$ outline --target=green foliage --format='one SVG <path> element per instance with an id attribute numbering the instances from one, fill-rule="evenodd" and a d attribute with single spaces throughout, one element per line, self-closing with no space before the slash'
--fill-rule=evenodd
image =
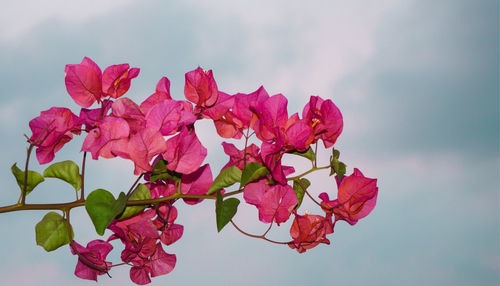
<path id="1" fill-rule="evenodd" d="M 143 184 L 139 184 L 135 189 L 133 192 L 133 195 L 128 199 L 131 200 L 144 200 L 151 199 L 151 196 L 149 188 Z M 142 205 L 140 206 L 129 206 L 125 208 L 125 209 L 119 218 L 120 219 L 124 219 L 132 216 L 140 212 L 146 208 L 146 205 Z"/>
<path id="2" fill-rule="evenodd" d="M 298 209 L 302 203 L 305 192 L 310 185 L 311 184 L 309 180 L 305 178 L 300 178 L 302 179 L 294 180 L 293 183 L 293 189 L 297 197 L 298 202 L 296 206 L 295 205 L 295 209 Z M 298 181 L 300 181 L 300 185 L 299 183 Z M 303 186 L 304 188 L 301 187 Z"/>
<path id="3" fill-rule="evenodd" d="M 27 195 L 32 192 L 35 187 L 39 184 L 44 181 L 44 180 L 43 176 L 38 173 L 34 171 L 28 171 L 28 177 L 26 186 L 26 195 Z M 18 168 L 16 164 L 16 163 L 12 165 L 11 170 L 13 175 L 15 176 L 17 183 L 21 190 L 22 193 L 24 184 L 25 176 L 25 172 Z"/>
<path id="4" fill-rule="evenodd" d="M 218 233 L 229 223 L 236 213 L 238 206 L 240 202 L 237 198 L 230 198 L 226 200 L 223 200 L 220 190 L 217 192 L 216 205 L 216 221 Z"/>
<path id="5" fill-rule="evenodd" d="M 306 151 L 302 152 L 295 150 L 288 152 L 289 153 L 295 155 L 301 156 L 306 158 L 310 160 L 312 162 L 314 162 L 316 158 L 316 155 L 310 146 Z"/>
<path id="6" fill-rule="evenodd" d="M 107 227 L 115 217 L 122 213 L 126 205 L 127 199 L 125 193 L 121 192 L 117 200 L 115 200 L 114 196 L 109 192 L 105 190 L 101 189 L 97 189 L 90 193 L 87 198 L 85 203 L 85 207 L 95 227 L 97 233 L 102 236 L 104 232 Z"/>
<path id="7" fill-rule="evenodd" d="M 52 251 L 64 245 L 69 244 L 73 237 L 73 232 L 72 227 L 68 232 L 68 225 L 66 221 L 62 216 L 55 212 L 48 212 L 43 218 L 40 222 L 36 224 L 35 228 L 36 236 L 36 243 L 44 248 L 47 252 Z"/>
<path id="8" fill-rule="evenodd" d="M 236 166 L 232 166 L 222 170 L 218 176 L 215 179 L 212 184 L 207 193 L 209 195 L 221 189 L 232 185 L 237 182 L 241 181 L 242 175 L 242 171 L 238 168 Z"/>
<path id="9" fill-rule="evenodd" d="M 338 150 L 332 148 L 332 154 L 330 162 L 330 166 L 331 170 L 330 172 L 330 176 L 337 174 L 338 179 L 341 181 L 346 172 L 346 165 L 342 162 L 338 160 L 340 153 Z"/>
<path id="10" fill-rule="evenodd" d="M 171 179 L 177 182 L 181 180 L 182 174 L 176 172 L 171 170 L 167 169 L 167 161 L 163 160 L 159 160 L 155 165 L 151 174 L 150 181 L 153 182 L 163 179 Z"/>
<path id="11" fill-rule="evenodd" d="M 242 173 L 241 178 L 240 188 L 244 187 L 246 185 L 251 182 L 261 178 L 268 175 L 270 173 L 269 172 L 268 168 L 256 162 L 253 162 L 246 165 Z"/>
<path id="12" fill-rule="evenodd" d="M 70 184 L 74 187 L 75 191 L 78 191 L 81 187 L 81 176 L 79 172 L 79 166 L 72 161 L 64 161 L 53 164 L 44 170 L 43 176 L 46 177 L 58 178 Z"/>

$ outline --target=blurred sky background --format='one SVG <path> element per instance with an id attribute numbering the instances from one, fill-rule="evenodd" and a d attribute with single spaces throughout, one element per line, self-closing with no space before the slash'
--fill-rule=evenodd
<path id="1" fill-rule="evenodd" d="M 243 236 L 229 226 L 220 233 L 216 231 L 213 201 L 206 201 L 194 207 L 178 204 L 179 216 L 177 221 L 185 226 L 184 237 L 165 251 L 177 254 L 177 266 L 171 274 L 153 279 L 153 285 L 500 285 L 499 166 L 499 1 L 438 0 L 324 1 L 101 1 L 3 0 L 0 11 L 0 154 L 1 206 L 15 203 L 20 192 L 9 170 L 12 163 L 24 164 L 26 143 L 23 134 L 29 134 L 28 121 L 52 106 L 65 106 L 77 113 L 79 109 L 66 92 L 64 82 L 64 66 L 90 56 L 102 69 L 109 65 L 127 62 L 142 69 L 126 96 L 140 102 L 152 93 L 161 75 L 171 79 L 173 98 L 183 99 L 184 73 L 199 66 L 213 70 L 219 89 L 228 93 L 251 92 L 263 85 L 270 94 L 283 93 L 289 100 L 289 114 L 300 111 L 311 94 L 332 99 L 344 115 L 344 130 L 336 145 L 351 174 L 353 167 L 359 167 L 367 177 L 378 178 L 379 193 L 377 206 L 371 214 L 353 227 L 344 222 L 338 223 L 329 245 L 321 245 L 301 255 L 290 249 Z M 48 254 L 35 243 L 34 226 L 46 212 L 31 211 L 0 214 L 0 275 L 3 285 L 95 285 L 72 275 L 77 259 L 66 246 Z M 132 164 L 122 160 L 89 160 L 85 187 L 90 190 L 102 187 L 115 193 L 127 190 L 134 180 Z M 48 180 L 27 198 L 29 202 L 64 202 L 75 198 L 68 184 Z M 199 132 L 210 155 L 206 158 L 215 174 L 227 161 L 212 124 L 201 124 Z M 71 212 L 77 240 L 83 244 L 97 237 L 84 208 Z M 236 218 L 241 227 L 253 233 L 262 233 L 267 226 L 258 222 L 255 207 L 242 207 Z M 326 191 L 336 194 L 334 182 L 327 172 L 312 176 L 314 195 Z M 100 275 L 98 285 L 129 285 L 128 268 L 112 269 L 112 279 Z M 68 144 L 56 156 L 55 162 L 70 159 L 80 162 L 79 146 L 83 140 L 79 138 Z M 289 235 L 290 222 L 271 232 L 273 238 L 285 240 Z M 42 173 L 44 167 L 32 160 L 31 168 Z M 321 213 L 310 202 L 302 208 Z M 112 258 L 118 262 L 121 249 L 117 248 Z M 298 159 L 287 158 L 291 163 L 304 164 Z M 322 152 L 322 160 L 327 160 L 329 153 Z"/>

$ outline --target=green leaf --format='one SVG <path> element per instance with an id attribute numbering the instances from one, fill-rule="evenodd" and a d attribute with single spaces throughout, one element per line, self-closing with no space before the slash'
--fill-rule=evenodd
<path id="1" fill-rule="evenodd" d="M 28 171 L 28 177 L 27 182 L 26 195 L 27 195 L 39 184 L 44 181 L 44 180 L 43 176 L 38 173 L 34 171 Z M 21 190 L 21 192 L 23 191 L 25 172 L 21 170 L 17 167 L 16 163 L 12 165 L 11 170 L 16 179 L 17 183 Z"/>
<path id="2" fill-rule="evenodd" d="M 337 150 L 333 148 L 332 149 L 332 154 L 333 158 L 338 159 L 339 159 L 340 155 L 340 152 Z"/>
<path id="3" fill-rule="evenodd" d="M 238 168 L 236 166 L 232 166 L 222 170 L 218 176 L 216 177 L 207 193 L 209 195 L 223 188 L 230 186 L 235 183 L 240 181 L 242 176 L 242 171 Z"/>
<path id="4" fill-rule="evenodd" d="M 177 182 L 181 179 L 182 175 L 181 173 L 178 173 L 174 171 L 167 169 L 167 162 L 164 160 L 159 160 L 155 165 L 151 174 L 150 181 L 150 182 L 154 182 L 158 180 L 165 179 L 171 179 Z"/>
<path id="5" fill-rule="evenodd" d="M 68 232 L 67 224 L 65 220 L 62 216 L 55 212 L 48 212 L 43 218 L 40 222 L 36 224 L 35 228 L 36 236 L 36 243 L 44 248 L 47 252 L 52 251 L 64 245 L 69 244 L 72 239 L 74 234 L 72 228 Z M 70 231 L 71 233 L 71 238 L 70 235 Z"/>
<path id="6" fill-rule="evenodd" d="M 305 191 L 301 186 L 295 179 L 293 182 L 293 189 L 297 197 L 298 201 L 297 206 L 296 204 L 295 209 L 298 209 L 302 203 L 305 192 Z M 311 184 L 309 180 L 305 178 L 302 178 L 300 179 L 299 180 L 302 185 L 306 190 L 310 185 Z"/>
<path id="7" fill-rule="evenodd" d="M 337 174 L 338 179 L 341 181 L 346 172 L 346 166 L 343 162 L 339 161 L 338 160 L 335 156 L 332 156 L 330 165 L 331 169 L 330 176 Z"/>
<path id="8" fill-rule="evenodd" d="M 264 166 L 256 162 L 253 162 L 246 165 L 242 173 L 241 178 L 240 188 L 246 185 L 251 182 L 261 178 L 269 174 L 269 170 Z"/>
<path id="9" fill-rule="evenodd" d="M 233 218 L 237 211 L 238 206 L 240 202 L 237 198 L 230 198 L 223 201 L 220 191 L 217 192 L 216 207 L 216 219 L 217 229 L 219 233 L 229 222 Z"/>
<path id="10" fill-rule="evenodd" d="M 102 236 L 104 232 L 107 227 L 115 217 L 122 213 L 126 205 L 127 197 L 122 191 L 116 201 L 114 197 L 110 192 L 102 189 L 97 189 L 90 193 L 87 198 L 85 202 L 85 207 L 95 227 L 97 233 Z"/>
<path id="11" fill-rule="evenodd" d="M 151 194 L 149 188 L 143 184 L 139 184 L 133 192 L 133 195 L 128 199 L 131 200 L 144 200 L 151 199 Z M 146 205 L 142 205 L 140 206 L 129 206 L 125 208 L 125 209 L 119 218 L 120 219 L 124 219 L 132 216 L 140 212 L 146 208 Z"/>
<path id="12" fill-rule="evenodd" d="M 72 161 L 64 161 L 53 164 L 44 170 L 43 176 L 46 177 L 58 178 L 70 184 L 74 187 L 75 191 L 78 191 L 81 187 L 81 176 L 79 173 L 79 166 Z"/>
<path id="13" fill-rule="evenodd" d="M 295 150 L 288 152 L 288 153 L 304 157 L 308 159 L 312 162 L 316 159 L 316 155 L 310 146 L 306 151 L 302 152 Z"/>

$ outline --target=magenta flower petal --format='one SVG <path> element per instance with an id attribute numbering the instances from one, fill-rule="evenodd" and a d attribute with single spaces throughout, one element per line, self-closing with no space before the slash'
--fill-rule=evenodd
<path id="1" fill-rule="evenodd" d="M 181 191 L 183 194 L 202 195 L 206 194 L 212 184 L 213 180 L 212 173 L 209 164 L 205 164 L 197 170 L 189 174 L 182 176 L 181 183 Z M 202 201 L 201 199 L 183 199 L 188 204 L 193 205 L 198 203 Z"/>
<path id="2" fill-rule="evenodd" d="M 183 174 L 188 174 L 198 169 L 203 161 L 207 154 L 207 150 L 201 143 L 195 134 L 194 130 L 190 131 L 184 127 L 179 134 L 171 138 L 167 142 L 167 151 L 163 153 L 163 157 L 168 163 L 167 168 Z"/>
<path id="3" fill-rule="evenodd" d="M 65 70 L 65 83 L 67 91 L 76 103 L 82 107 L 88 108 L 96 101 L 100 102 L 102 94 L 101 83 L 101 77 L 102 77 L 100 68 L 89 58 L 85 57 L 80 64 L 74 64 L 66 65 Z"/>
<path id="4" fill-rule="evenodd" d="M 151 274 L 151 277 L 154 277 L 167 274 L 171 272 L 174 268 L 176 264 L 176 255 L 166 253 L 159 242 L 156 247 L 156 251 L 151 258 L 149 265 L 150 270 Z"/>
<path id="5" fill-rule="evenodd" d="M 159 132 L 149 128 L 145 128 L 140 131 L 136 134 L 129 140 L 128 147 L 128 153 L 131 159 L 134 163 L 136 167 L 136 175 L 144 172 L 151 171 L 152 167 L 150 163 L 153 158 L 158 155 L 166 151 L 167 146 L 165 141 L 163 137 Z"/>
<path id="6" fill-rule="evenodd" d="M 91 152 L 93 160 L 97 160 L 99 156 L 106 158 L 111 158 L 116 156 L 113 152 L 114 144 L 123 144 L 118 140 L 122 139 L 127 139 L 129 135 L 129 126 L 124 119 L 108 116 L 99 122 L 99 126 L 91 130 L 85 139 L 82 146 L 82 151 Z"/>
<path id="7" fill-rule="evenodd" d="M 67 108 L 54 107 L 46 111 L 42 111 L 39 117 L 32 119 L 29 123 L 30 128 L 32 131 L 32 135 L 29 140 L 34 143 L 37 148 L 36 152 L 39 163 L 43 164 L 51 162 L 54 158 L 56 152 L 62 148 L 64 144 L 68 142 L 73 138 L 72 133 L 79 134 L 82 123 L 80 119 Z"/>
<path id="8" fill-rule="evenodd" d="M 105 274 L 105 272 L 97 269 L 109 270 L 110 262 L 105 261 L 107 254 L 114 248 L 111 244 L 105 241 L 99 240 L 93 240 L 87 244 L 87 247 L 84 247 L 74 241 L 73 244 L 78 252 L 86 261 L 86 263 L 83 262 L 81 258 L 79 258 L 75 269 L 75 275 L 80 278 L 83 279 L 93 280 L 97 281 L 97 276 Z M 77 254 L 71 246 L 69 247 L 73 255 Z M 93 264 L 94 268 L 88 265 L 89 262 Z"/>
<path id="9" fill-rule="evenodd" d="M 130 272 L 130 278 L 133 283 L 140 285 L 145 285 L 151 283 L 151 280 L 149 276 L 149 272 L 147 268 L 143 267 L 131 267 Z"/>
<path id="10" fill-rule="evenodd" d="M 170 93 L 170 82 L 167 77 L 162 77 L 157 84 L 155 93 L 150 96 L 144 101 L 141 103 L 140 108 L 144 115 L 147 115 L 150 110 L 154 106 L 158 103 L 163 101 L 172 99 Z"/>
<path id="11" fill-rule="evenodd" d="M 330 241 L 326 237 L 327 234 L 333 233 L 333 225 L 331 221 L 331 216 L 324 217 L 317 215 L 309 215 L 307 214 L 303 216 L 296 214 L 290 230 L 290 234 L 293 239 L 293 242 L 289 243 L 290 248 L 295 249 L 300 253 L 301 253 L 316 246 L 321 243 L 330 244 Z"/>
<path id="12" fill-rule="evenodd" d="M 179 127 L 182 113 L 182 105 L 180 102 L 172 100 L 165 100 L 158 103 L 152 107 L 146 117 L 146 127 L 160 131 L 162 135 L 166 136 L 171 135 L 176 133 Z"/>
<path id="13" fill-rule="evenodd" d="M 105 69 L 102 75 L 102 91 L 108 96 L 114 98 L 118 98 L 127 92 L 130 87 L 131 81 L 134 78 L 138 76 L 140 70 L 137 68 L 133 68 L 129 70 L 130 66 L 128 64 L 111 65 Z"/>
<path id="14" fill-rule="evenodd" d="M 160 238 L 161 242 L 165 244 L 166 245 L 170 245 L 174 243 L 182 237 L 184 228 L 182 225 L 176 224 L 171 224 L 161 233 Z"/>
<path id="15" fill-rule="evenodd" d="M 214 78 L 211 70 L 207 71 L 203 70 L 202 68 L 198 67 L 198 68 L 185 74 L 185 86 L 184 91 L 186 99 L 194 103 L 199 106 L 205 107 L 209 107 L 215 104 L 217 100 L 218 96 L 218 90 L 217 85 Z"/>
<path id="16" fill-rule="evenodd" d="M 343 178 L 338 190 L 338 200 L 341 205 L 338 207 L 334 208 L 334 211 L 336 218 L 345 220 L 353 225 L 360 219 L 365 217 L 375 208 L 378 191 L 377 180 L 364 177 L 362 173 L 357 169 L 355 169 L 352 175 Z"/>
<path id="17" fill-rule="evenodd" d="M 298 201 L 293 188 L 288 185 L 275 184 L 263 194 L 262 200 L 258 208 L 259 210 L 259 219 L 263 222 L 269 223 L 274 220 L 278 225 L 283 222 L 287 221 L 293 209 L 296 205 Z"/>
<path id="18" fill-rule="evenodd" d="M 85 130 L 88 131 L 94 128 L 98 122 L 99 121 L 103 118 L 107 116 L 112 106 L 113 102 L 110 100 L 103 100 L 101 104 L 101 107 L 93 109 L 90 109 L 82 108 L 80 112 L 80 119 L 85 126 Z"/>

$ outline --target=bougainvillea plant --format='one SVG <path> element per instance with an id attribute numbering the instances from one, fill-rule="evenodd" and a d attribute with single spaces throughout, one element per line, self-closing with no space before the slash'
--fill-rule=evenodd
<path id="1" fill-rule="evenodd" d="M 75 275 L 82 279 L 97 280 L 97 276 L 109 273 L 114 266 L 130 266 L 130 279 L 141 286 L 151 282 L 151 278 L 170 273 L 176 265 L 176 255 L 167 253 L 168 247 L 182 238 L 184 226 L 176 223 L 178 213 L 175 205 L 181 198 L 186 204 L 193 205 L 207 199 L 215 201 L 216 228 L 219 232 L 229 223 L 244 235 L 287 246 L 301 253 L 322 243 L 329 244 L 328 235 L 333 233 L 336 221 L 343 220 L 352 225 L 370 213 L 375 206 L 378 192 L 377 180 L 365 177 L 357 168 L 351 175 L 346 175 L 346 165 L 339 160 L 339 151 L 333 147 L 343 128 L 342 114 L 331 100 L 312 95 L 300 114 L 288 115 L 287 100 L 282 94 L 270 96 L 263 87 L 249 94 L 239 93 L 232 95 L 220 91 L 211 70 L 207 71 L 199 67 L 185 74 L 184 101 L 171 98 L 169 80 L 165 77 L 160 79 L 153 94 L 139 104 L 124 95 L 139 72 L 139 68 L 132 68 L 127 64 L 112 65 L 102 71 L 90 58 L 84 58 L 80 64 L 68 64 L 65 69 L 65 85 L 70 96 L 81 108 L 78 116 L 66 107 L 53 107 L 28 122 L 33 135 L 27 137 L 28 148 L 24 171 L 14 164 L 11 169 L 21 191 L 18 203 L 0 208 L 0 213 L 24 210 L 50 210 L 35 227 L 36 243 L 49 252 L 67 244 L 71 253 L 77 256 Z M 136 181 L 117 196 L 101 188 L 85 194 L 85 164 L 88 152 L 94 160 L 120 157 L 133 162 Z M 212 120 L 219 136 L 229 139 L 241 139 L 241 148 L 227 142 L 222 143 L 224 152 L 230 159 L 215 177 L 209 164 L 203 164 L 208 152 L 197 136 L 195 125 L 200 120 Z M 75 188 L 76 200 L 67 203 L 39 204 L 26 203 L 26 197 L 47 177 L 63 180 Z M 107 228 L 112 234 L 108 237 L 87 242 L 86 247 L 74 240 L 73 227 L 70 222 L 70 211 L 78 207 L 85 207 L 98 235 L 103 236 Z M 51 164 L 41 174 L 29 169 L 29 159 L 34 148 L 40 165 L 47 164 L 53 161 L 57 152 L 76 135 L 85 136 L 81 149 L 82 161 L 80 165 L 68 160 Z M 257 208 L 259 221 L 270 225 L 262 235 L 248 234 L 233 222 L 242 196 L 245 202 Z M 321 186 L 327 191 L 316 196 L 308 189 L 312 183 L 305 177 L 314 171 L 329 169 L 332 182 L 337 188 Z M 285 153 L 310 159 L 311 169 L 296 175 L 294 167 L 281 164 Z M 290 240 L 282 242 L 270 239 L 268 235 L 272 226 L 281 224 L 293 218 L 290 230 Z M 120 264 L 107 261 L 107 256 L 113 249 L 112 240 L 120 241 L 123 245 Z M 332 149 L 329 163 L 324 166 L 317 166 L 317 149 L 319 145 Z M 305 195 L 319 206 L 320 214 L 301 212 L 300 207 Z"/>

